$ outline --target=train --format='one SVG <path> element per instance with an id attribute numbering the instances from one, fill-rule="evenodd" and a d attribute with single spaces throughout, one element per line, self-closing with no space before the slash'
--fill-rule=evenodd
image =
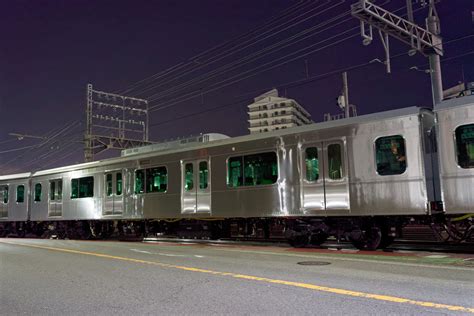
<path id="1" fill-rule="evenodd" d="M 472 236 L 474 212 L 474 95 L 442 101 L 433 108 L 411 107 L 232 138 L 202 135 L 192 140 L 125 150 L 120 157 L 33 172 L 0 176 L 0 236 L 30 236 L 68 238 L 106 238 L 113 235 L 142 237 L 171 236 L 186 238 L 217 239 L 287 240 L 292 246 L 320 245 L 330 237 L 352 242 L 359 249 L 373 250 L 386 247 L 402 234 L 403 227 L 411 223 L 430 225 L 443 240 L 463 242 Z"/>

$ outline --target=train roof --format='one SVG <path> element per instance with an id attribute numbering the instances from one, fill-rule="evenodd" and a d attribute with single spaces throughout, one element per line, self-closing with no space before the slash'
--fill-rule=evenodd
<path id="1" fill-rule="evenodd" d="M 77 170 L 91 168 L 120 163 L 126 161 L 130 161 L 149 158 L 158 155 L 163 155 L 181 152 L 195 149 L 206 148 L 224 145 L 232 144 L 268 138 L 278 137 L 310 131 L 329 129 L 346 126 L 362 124 L 401 117 L 417 115 L 422 111 L 427 110 L 419 107 L 408 107 L 399 109 L 375 113 L 337 120 L 317 123 L 269 132 L 252 134 L 225 139 L 221 139 L 206 143 L 190 143 L 189 146 L 176 148 L 169 148 L 162 150 L 143 153 L 139 154 L 113 158 L 91 162 L 73 165 L 38 171 L 31 173 L 34 176 L 39 176 Z"/>
<path id="2" fill-rule="evenodd" d="M 30 172 L 26 172 L 28 173 L 23 173 L 7 175 L 0 175 L 0 181 L 4 180 L 21 179 L 30 177 L 32 173 Z"/>
<path id="3" fill-rule="evenodd" d="M 445 110 L 456 107 L 469 106 L 470 106 L 474 105 L 474 95 L 469 95 L 471 96 L 466 96 L 450 99 L 442 102 L 436 105 L 434 108 L 435 111 L 440 111 Z"/>

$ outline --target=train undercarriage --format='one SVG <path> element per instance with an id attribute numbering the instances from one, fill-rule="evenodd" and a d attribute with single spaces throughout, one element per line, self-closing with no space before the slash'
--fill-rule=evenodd
<path id="1" fill-rule="evenodd" d="M 436 241 L 448 243 L 458 243 L 468 241 L 474 238 L 474 214 L 467 214 L 459 217 L 433 216 L 409 217 L 392 217 L 318 218 L 314 217 L 282 218 L 241 218 L 219 219 L 210 218 L 198 219 L 116 220 L 91 220 L 30 222 L 0 222 L 0 237 L 22 237 L 72 239 L 107 239 L 112 238 L 126 240 L 138 240 L 148 237 L 165 237 L 185 239 L 202 239 L 211 240 L 224 239 L 228 240 L 277 241 L 287 241 L 292 247 L 321 246 L 330 236 L 339 241 L 349 241 L 357 248 L 363 250 L 373 250 L 387 247 L 397 238 L 404 238 L 404 227 L 414 224 L 431 230 Z"/>

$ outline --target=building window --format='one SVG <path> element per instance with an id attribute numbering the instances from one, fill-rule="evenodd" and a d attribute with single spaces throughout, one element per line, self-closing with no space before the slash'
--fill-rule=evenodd
<path id="1" fill-rule="evenodd" d="M 276 153 L 272 152 L 265 153 L 235 157 L 228 158 L 228 172 L 227 185 L 230 187 L 266 185 L 275 183 L 278 178 L 278 166 Z"/>
<path id="2" fill-rule="evenodd" d="M 308 147 L 310 148 L 306 148 L 305 152 L 306 158 L 305 156 L 306 174 L 306 180 L 310 182 L 316 182 L 319 178 L 319 167 L 318 152 L 318 148 L 314 147 Z"/>
<path id="3" fill-rule="evenodd" d="M 17 186 L 16 195 L 16 202 L 19 203 L 23 203 L 24 201 L 25 188 L 24 185 L 19 185 Z"/>
<path id="4" fill-rule="evenodd" d="M 339 144 L 331 144 L 327 147 L 328 153 L 329 178 L 332 180 L 337 180 L 341 179 L 343 175 L 342 170 L 342 154 L 341 145 Z"/>
<path id="5" fill-rule="evenodd" d="M 208 163 L 205 161 L 203 161 L 199 163 L 199 188 L 202 189 L 207 189 L 208 185 Z"/>
<path id="6" fill-rule="evenodd" d="M 389 175 L 396 175 L 404 173 L 406 169 L 407 161 L 406 163 L 405 145 L 405 141 L 402 136 L 398 135 L 383 137 L 378 138 L 375 142 L 375 148 L 377 173 L 382 176 Z"/>
<path id="7" fill-rule="evenodd" d="M 106 195 L 108 196 L 112 196 L 113 190 L 113 175 L 111 174 L 107 174 L 106 177 Z"/>
<path id="8" fill-rule="evenodd" d="M 94 178 L 91 176 L 87 177 L 85 177 L 71 180 L 71 199 L 82 198 L 93 197 L 94 182 Z"/>
<path id="9" fill-rule="evenodd" d="M 194 185 L 194 179 L 193 168 L 193 164 L 191 163 L 187 163 L 185 166 L 185 175 L 184 173 L 185 180 L 184 187 L 185 191 L 189 191 L 193 189 Z"/>
<path id="10" fill-rule="evenodd" d="M 459 126 L 455 131 L 456 142 L 457 162 L 460 167 L 465 169 L 470 168 L 474 168 L 474 124 Z"/>
<path id="11" fill-rule="evenodd" d="M 39 202 L 41 201 L 42 191 L 42 185 L 40 183 L 36 183 L 35 185 L 34 194 L 34 200 L 35 202 Z"/>
<path id="12" fill-rule="evenodd" d="M 122 173 L 117 173 L 116 176 L 116 195 L 118 196 L 122 195 L 123 187 Z"/>

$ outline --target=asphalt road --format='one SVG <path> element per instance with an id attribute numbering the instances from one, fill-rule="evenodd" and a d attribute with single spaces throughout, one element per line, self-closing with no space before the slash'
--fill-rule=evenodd
<path id="1" fill-rule="evenodd" d="M 148 315 L 207 315 L 211 314 L 244 315 L 398 315 L 402 314 L 419 315 L 474 314 L 474 266 L 470 257 L 452 255 L 404 253 L 351 253 L 322 250 L 297 250 L 278 247 L 266 247 L 223 245 L 198 245 L 167 243 L 95 242 L 87 241 L 12 239 L 0 239 L 0 315 Z M 325 265 L 301 265 L 297 263 L 309 261 L 329 263 Z"/>

